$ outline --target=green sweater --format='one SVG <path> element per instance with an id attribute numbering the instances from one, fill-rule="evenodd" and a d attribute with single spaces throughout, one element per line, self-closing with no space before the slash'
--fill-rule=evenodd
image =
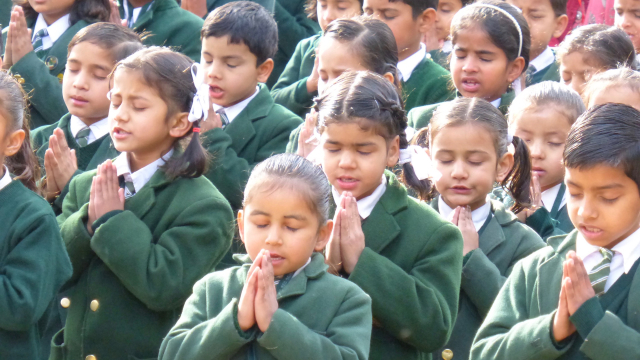
<path id="1" fill-rule="evenodd" d="M 87 230 L 88 204 L 92 179 L 96 174 L 95 170 L 80 175 L 73 179 L 63 205 L 63 212 L 58 218 L 63 238 L 73 266 L 73 275 L 65 287 L 70 301 L 65 328 L 53 338 L 51 359 L 84 359 L 88 354 L 103 360 L 141 359 L 156 358 L 163 338 L 177 320 L 195 282 L 214 268 L 229 248 L 233 232 L 233 215 L 228 203 L 206 178 L 178 178 L 170 182 L 161 170 L 157 171 L 146 185 L 125 202 L 125 211 L 110 211 L 92 225 L 96 229 L 92 237 Z"/>
<path id="2" fill-rule="evenodd" d="M 451 77 L 449 72 L 426 56 L 413 71 L 408 81 L 402 81 L 402 92 L 404 101 L 405 109 L 408 112 L 414 108 L 422 106 L 444 102 L 455 98 L 455 91 L 453 88 Z"/>
<path id="3" fill-rule="evenodd" d="M 532 359 L 541 360 L 564 359 L 640 359 L 640 275 L 636 272 L 629 288 L 626 316 L 621 318 L 611 311 L 605 311 L 595 298 L 584 303 L 570 319 L 577 329 L 577 333 L 561 345 L 553 342 L 552 327 L 553 318 L 558 305 L 562 276 L 563 262 L 568 252 L 576 249 L 577 230 L 569 234 L 550 238 L 547 246 L 518 263 L 498 295 L 487 317 L 476 336 L 472 350 L 471 359 L 502 359 L 517 360 Z"/>
<path id="4" fill-rule="evenodd" d="M 458 229 L 427 205 L 408 196 L 405 188 L 391 172 L 386 171 L 387 187 L 384 193 L 362 225 L 366 246 L 349 278 L 371 297 L 374 325 L 372 333 L 370 359 L 431 359 L 430 352 L 437 350 L 447 343 L 456 320 L 462 268 L 462 236 Z"/>
<path id="5" fill-rule="evenodd" d="M 316 53 L 316 49 L 322 37 L 320 33 L 299 42 L 292 56 L 278 80 L 271 90 L 271 93 L 275 102 L 285 107 L 303 119 L 313 105 L 313 98 L 317 95 L 317 91 L 310 94 L 307 90 L 307 80 L 313 70 Z"/>
<path id="6" fill-rule="evenodd" d="M 173 359 L 209 360 L 222 359 L 303 359 L 307 360 L 344 359 L 364 360 L 368 358 L 371 333 L 371 299 L 353 283 L 327 273 L 323 255 L 315 252 L 310 263 L 284 287 L 277 293 L 278 307 L 266 332 L 262 333 L 257 326 L 245 332 L 240 329 L 237 318 L 238 304 L 252 260 L 246 255 L 241 256 L 244 265 L 209 274 L 195 285 L 193 294 L 187 301 L 180 318 L 164 340 L 160 352 L 160 359 L 166 360 Z"/>
<path id="7" fill-rule="evenodd" d="M 20 181 L 14 180 L 0 191 L 0 256 L 0 278 L 2 282 L 0 297 L 0 345 L 3 359 L 11 360 L 34 359 L 47 359 L 49 349 L 42 346 L 41 342 L 48 342 L 51 338 L 43 339 L 49 310 L 55 309 L 55 296 L 62 285 L 71 275 L 71 264 L 64 248 L 55 216 L 46 201 L 23 185 Z"/>
<path id="8" fill-rule="evenodd" d="M 448 71 L 450 71 L 450 62 L 449 57 L 451 53 L 446 53 L 439 49 L 437 50 L 433 50 L 429 52 L 429 56 L 430 55 L 432 60 L 441 66 Z"/>
<path id="9" fill-rule="evenodd" d="M 498 293 L 517 262 L 546 245 L 541 238 L 532 230 L 518 221 L 516 216 L 497 201 L 491 201 L 491 220 L 481 230 L 479 238 L 479 248 L 470 252 L 464 257 L 462 275 L 459 307 L 457 319 L 451 337 L 447 345 L 433 354 L 434 359 L 442 359 L 442 350 L 447 349 L 453 351 L 454 359 L 468 359 L 473 339 L 475 335 Z M 438 203 L 437 199 L 430 204 L 438 212 Z"/>

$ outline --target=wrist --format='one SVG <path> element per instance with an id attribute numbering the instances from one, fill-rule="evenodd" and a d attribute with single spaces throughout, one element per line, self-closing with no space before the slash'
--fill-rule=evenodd
<path id="1" fill-rule="evenodd" d="M 318 80 L 316 79 L 308 78 L 306 83 L 307 91 L 310 94 L 315 93 L 318 89 Z"/>

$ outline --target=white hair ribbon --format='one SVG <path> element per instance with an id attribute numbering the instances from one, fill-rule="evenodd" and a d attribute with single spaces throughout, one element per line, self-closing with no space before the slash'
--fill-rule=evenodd
<path id="1" fill-rule="evenodd" d="M 513 141 L 514 134 L 512 130 L 510 129 L 508 129 L 507 140 L 508 144 L 511 144 Z"/>
<path id="2" fill-rule="evenodd" d="M 209 86 L 204 81 L 204 71 L 199 63 L 194 63 L 191 67 L 191 72 L 196 90 L 188 118 L 191 123 L 199 120 L 203 121 L 207 119 L 209 108 L 210 110 L 209 97 Z"/>
<path id="3" fill-rule="evenodd" d="M 518 22 L 515 17 L 505 10 L 497 6 L 491 4 L 481 3 L 474 3 L 469 6 L 486 7 L 496 10 L 509 18 L 514 24 L 519 34 L 519 46 L 518 57 L 522 55 L 523 37 L 522 30 Z M 517 7 L 513 7 L 520 11 Z"/>
<path id="4" fill-rule="evenodd" d="M 400 157 L 398 163 L 402 165 L 407 163 L 411 164 L 418 179 L 421 180 L 429 179 L 438 180 L 441 175 L 434 166 L 432 160 L 426 153 L 422 147 L 415 145 L 411 145 L 406 149 L 400 149 Z"/>
<path id="5" fill-rule="evenodd" d="M 405 130 L 406 139 L 408 143 L 410 143 L 417 132 L 413 127 L 407 126 Z"/>

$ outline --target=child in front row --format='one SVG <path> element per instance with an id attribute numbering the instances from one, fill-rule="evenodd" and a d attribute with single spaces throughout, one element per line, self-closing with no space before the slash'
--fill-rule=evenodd
<path id="1" fill-rule="evenodd" d="M 82 29 L 73 38 L 69 44 L 69 53 L 62 86 L 62 94 L 69 112 L 54 124 L 41 127 L 31 133 L 31 142 L 40 163 L 46 169 L 46 189 L 45 196 L 52 205 L 56 214 L 61 214 L 63 200 L 68 192 L 71 179 L 85 171 L 92 170 L 108 159 L 114 159 L 118 154 L 109 135 L 108 116 L 110 102 L 107 96 L 109 89 L 109 74 L 116 63 L 142 48 L 139 36 L 130 29 L 111 23 L 96 23 Z"/>
<path id="2" fill-rule="evenodd" d="M 587 85 L 583 94 L 583 99 L 588 108 L 607 103 L 622 103 L 640 110 L 640 73 L 624 67 L 623 68 L 608 70 L 594 76 Z"/>
<path id="3" fill-rule="evenodd" d="M 440 348 L 447 342 L 456 319 L 462 260 L 462 236 L 456 227 L 442 218 L 432 209 L 409 196 L 405 188 L 394 174 L 386 169 L 395 167 L 402 157 L 403 178 L 413 185 L 418 183 L 413 168 L 407 162 L 406 117 L 396 87 L 382 76 L 369 72 L 345 72 L 330 85 L 317 101 L 318 130 L 321 135 L 321 147 L 322 167 L 332 186 L 334 209 L 334 228 L 327 250 L 327 260 L 331 271 L 347 278 L 359 286 L 372 298 L 373 326 L 370 359 L 422 359 L 431 357 L 428 353 Z"/>
<path id="4" fill-rule="evenodd" d="M 531 166 L 527 147 L 522 139 L 509 135 L 507 121 L 497 109 L 485 100 L 474 98 L 460 98 L 438 107 L 428 128 L 422 129 L 416 136 L 416 140 L 425 150 L 430 157 L 432 180 L 423 180 L 430 192 L 417 190 L 423 200 L 431 200 L 431 206 L 460 229 L 464 240 L 461 285 L 457 320 L 450 339 L 446 346 L 433 354 L 433 359 L 440 359 L 448 353 L 455 358 L 468 359 L 474 336 L 503 284 L 517 262 L 544 246 L 544 242 L 533 230 L 518 221 L 518 217 L 498 201 L 488 201 L 488 196 L 492 191 L 494 183 L 498 183 L 516 198 L 514 209 L 518 210 L 526 206 Z M 430 166 L 426 164 L 411 163 L 415 166 Z M 509 146 L 514 146 L 514 152 L 507 151 Z"/>
<path id="5" fill-rule="evenodd" d="M 559 359 L 640 359 L 640 314 L 638 310 L 640 287 L 638 268 L 640 255 L 640 171 L 638 167 L 640 163 L 640 112 L 628 106 L 619 104 L 606 104 L 589 110 L 574 124 L 568 137 L 563 158 L 566 169 L 565 182 L 570 195 L 567 204 L 569 216 L 576 229 L 569 234 L 551 238 L 548 246 L 518 263 L 500 292 L 475 339 L 471 355 L 472 360 L 493 359 L 517 360 L 534 359 L 546 360 Z"/>
<path id="6" fill-rule="evenodd" d="M 195 89 L 190 71 L 192 62 L 188 57 L 165 48 L 153 47 L 141 50 L 118 63 L 110 76 L 113 85 L 110 91 L 109 131 L 115 147 L 121 154 L 113 161 L 107 160 L 95 170 L 77 176 L 71 181 L 68 194 L 63 203 L 63 213 L 58 217 L 62 236 L 73 265 L 73 274 L 66 286 L 68 297 L 61 302 L 67 309 L 66 325 L 53 339 L 51 359 L 136 359 L 156 358 L 162 340 L 175 322 L 195 282 L 214 268 L 228 250 L 233 234 L 233 217 L 229 204 L 208 180 L 202 176 L 207 164 L 207 154 L 198 141 L 198 119 L 188 119 Z"/>
<path id="7" fill-rule="evenodd" d="M 322 252 L 329 239 L 334 223 L 328 218 L 330 207 L 330 186 L 321 169 L 303 158 L 292 154 L 279 154 L 266 160 L 254 168 L 246 186 L 243 209 L 238 212 L 240 235 L 248 251 L 248 255 L 236 255 L 240 266 L 209 274 L 195 285 L 193 293 L 185 305 L 181 317 L 163 342 L 160 354 L 161 360 L 180 359 L 198 360 L 233 359 L 368 359 L 371 333 L 371 298 L 353 283 L 327 273 Z"/>

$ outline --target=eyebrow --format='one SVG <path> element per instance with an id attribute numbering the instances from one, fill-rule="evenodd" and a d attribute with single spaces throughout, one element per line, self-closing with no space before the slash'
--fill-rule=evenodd
<path id="1" fill-rule="evenodd" d="M 270 214 L 260 210 L 253 210 L 250 214 L 250 216 L 256 216 L 261 215 L 266 216 L 270 216 Z"/>
<path id="2" fill-rule="evenodd" d="M 302 215 L 292 214 L 294 215 L 287 215 L 283 217 L 286 219 L 292 219 L 300 221 L 305 221 L 306 217 Z M 254 210 L 248 215 L 251 216 L 270 216 L 270 214 L 266 212 L 259 210 Z"/>
<path id="3" fill-rule="evenodd" d="M 301 215 L 287 215 L 283 217 L 286 219 L 292 219 L 300 221 L 305 221 L 306 219 L 306 217 Z"/>
<path id="4" fill-rule="evenodd" d="M 94 64 L 90 66 L 92 67 L 99 70 L 110 72 L 110 69 L 104 66 L 96 64 Z"/>
<path id="5" fill-rule="evenodd" d="M 621 184 L 619 183 L 613 183 L 607 185 L 596 187 L 595 190 L 606 190 L 613 189 L 621 188 L 625 187 Z M 573 186 L 577 187 L 582 189 L 583 188 L 579 185 L 575 183 L 570 180 L 567 180 L 567 184 Z"/>
<path id="6" fill-rule="evenodd" d="M 356 147 L 374 146 L 377 145 L 373 142 L 363 142 L 365 143 L 360 143 L 352 144 Z M 337 141 L 331 140 L 326 140 L 326 143 L 333 145 L 343 145 L 343 144 Z"/>
<path id="7" fill-rule="evenodd" d="M 485 151 L 479 150 L 470 150 L 472 151 L 467 151 L 466 150 L 465 155 L 478 154 L 489 154 Z M 443 152 L 446 153 L 454 153 L 454 150 L 440 149 L 436 152 L 439 153 Z"/>

